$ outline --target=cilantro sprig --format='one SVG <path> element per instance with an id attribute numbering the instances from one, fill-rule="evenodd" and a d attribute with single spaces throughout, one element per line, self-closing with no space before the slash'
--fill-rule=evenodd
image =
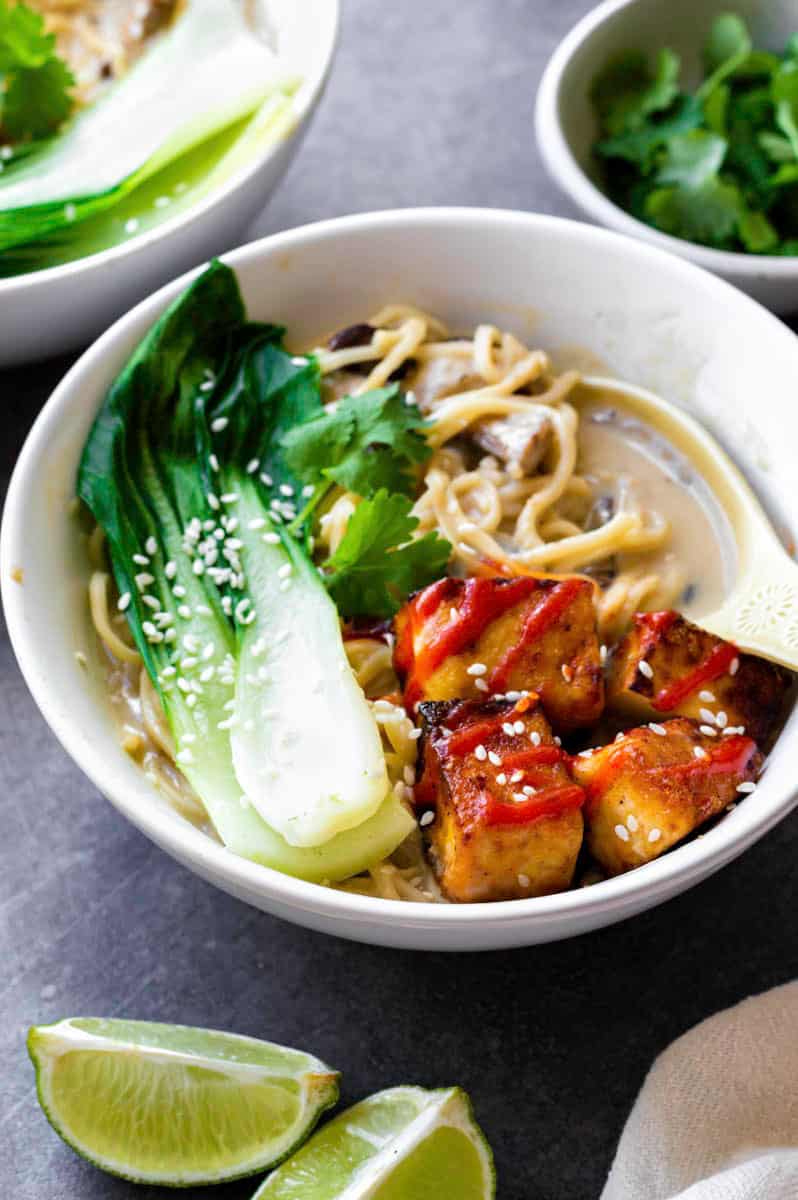
<path id="1" fill-rule="evenodd" d="M 71 113 L 73 102 L 69 92 L 75 81 L 67 65 L 56 53 L 54 35 L 46 33 L 42 16 L 23 3 L 11 4 L 6 0 L 0 0 L 0 142 L 17 142 L 29 139 L 42 139 L 53 133 Z"/>
<path id="2" fill-rule="evenodd" d="M 337 486 L 362 497 L 334 554 L 321 566 L 322 576 L 342 616 L 390 617 L 409 594 L 443 574 L 452 549 L 449 543 L 432 532 L 415 539 L 418 521 L 411 513 L 411 499 L 420 466 L 432 453 L 423 433 L 424 422 L 417 408 L 409 403 L 396 383 L 341 400 L 285 432 L 280 441 L 280 452 L 288 470 L 303 486 L 306 504 L 290 527 L 293 533 L 309 532 L 312 515 Z"/>
<path id="3" fill-rule="evenodd" d="M 713 22 L 704 50 L 705 79 L 692 94 L 680 87 L 680 60 L 673 50 L 662 48 L 651 65 L 639 51 L 628 51 L 609 62 L 592 84 L 591 95 L 601 134 L 593 149 L 601 161 L 608 194 L 636 217 L 673 236 L 719 248 L 761 254 L 795 254 L 798 247 L 798 34 L 791 37 L 781 55 L 755 48 L 745 22 L 736 13 L 724 13 Z"/>

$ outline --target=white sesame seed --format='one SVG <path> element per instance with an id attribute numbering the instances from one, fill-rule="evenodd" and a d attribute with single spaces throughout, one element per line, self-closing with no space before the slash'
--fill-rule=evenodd
<path id="1" fill-rule="evenodd" d="M 732 661 L 729 668 L 729 675 L 734 676 L 736 675 L 740 665 L 740 661 L 739 657 L 735 657 Z"/>
<path id="2" fill-rule="evenodd" d="M 148 555 L 153 556 L 158 552 L 158 544 L 155 536 L 151 535 L 147 539 L 145 545 L 145 549 Z"/>
<path id="3" fill-rule="evenodd" d="M 698 696 L 699 700 L 705 703 L 714 703 L 716 698 L 714 693 L 710 691 L 706 690 L 700 691 Z"/>
<path id="4" fill-rule="evenodd" d="M 217 456 L 214 452 L 209 455 L 209 463 L 213 471 L 219 471 L 219 461 Z"/>
<path id="5" fill-rule="evenodd" d="M 266 486 L 270 488 L 273 484 L 273 479 L 271 475 L 266 472 L 262 472 L 259 477 L 261 482 Z"/>
<path id="6" fill-rule="evenodd" d="M 524 733 L 525 729 L 524 723 L 520 720 L 516 720 L 513 724 L 513 729 L 515 734 L 519 735 Z"/>
<path id="7" fill-rule="evenodd" d="M 291 580 L 286 577 L 279 585 L 279 592 L 283 593 L 287 592 L 291 586 Z"/>
<path id="8" fill-rule="evenodd" d="M 603 666 L 606 662 L 608 651 L 606 644 L 601 644 L 599 651 L 600 662 Z"/>
<path id="9" fill-rule="evenodd" d="M 530 740 L 534 746 L 538 747 L 541 743 L 541 736 L 539 732 L 534 730 L 529 733 Z"/>
<path id="10" fill-rule="evenodd" d="M 139 221 L 135 218 L 131 218 L 125 222 L 124 229 L 126 234 L 131 235 L 135 234 L 139 228 Z"/>
<path id="11" fill-rule="evenodd" d="M 419 825 L 422 827 L 427 827 L 435 820 L 435 814 L 431 810 L 427 810 L 419 819 Z"/>
<path id="12" fill-rule="evenodd" d="M 511 737 L 514 736 L 514 727 L 512 723 L 507 722 L 502 724 L 502 730 L 506 735 Z"/>
<path id="13" fill-rule="evenodd" d="M 516 791 L 512 793 L 512 798 L 517 802 L 524 802 L 527 798 L 523 791 Z"/>
<path id="14" fill-rule="evenodd" d="M 485 693 L 489 692 L 489 686 L 485 680 L 477 677 L 474 681 L 474 685 L 476 689 L 480 691 Z"/>
<path id="15" fill-rule="evenodd" d="M 662 725 L 658 723 L 650 723 L 649 727 L 651 731 L 660 736 L 667 736 L 667 732 L 666 728 Z"/>
<path id="16" fill-rule="evenodd" d="M 211 492 L 207 494 L 207 499 L 208 503 L 212 510 L 217 511 L 220 507 L 220 503 L 218 497 L 213 493 Z"/>
<path id="17" fill-rule="evenodd" d="M 129 607 L 131 600 L 131 593 L 127 590 L 118 598 L 117 607 L 120 612 L 124 612 Z"/>
<path id="18" fill-rule="evenodd" d="M 523 873 L 519 873 L 517 876 L 517 880 L 520 887 L 524 888 L 528 888 L 530 885 L 530 880 L 529 876 Z"/>
<path id="19" fill-rule="evenodd" d="M 711 726 L 704 724 L 699 725 L 699 730 L 704 736 L 715 737 L 717 736 L 717 729 Z"/>
<path id="20" fill-rule="evenodd" d="M 485 664 L 480 662 L 476 662 L 467 667 L 467 675 L 474 677 L 479 677 L 485 675 L 487 671 L 487 668 Z"/>
<path id="21" fill-rule="evenodd" d="M 262 536 L 262 541 L 267 544 L 274 545 L 279 544 L 281 540 L 279 535 L 275 532 L 268 532 Z"/>
<path id="22" fill-rule="evenodd" d="M 506 773 L 502 772 L 497 775 L 496 779 L 499 784 L 503 786 L 507 784 L 507 778 Z"/>
<path id="23" fill-rule="evenodd" d="M 179 616 L 183 619 L 190 619 L 192 615 L 192 611 L 189 605 L 180 605 L 177 609 L 178 616 Z"/>
<path id="24" fill-rule="evenodd" d="M 138 565 L 146 566 L 149 565 L 150 560 L 146 555 L 139 553 L 134 553 L 132 556 L 132 561 Z"/>
<path id="25" fill-rule="evenodd" d="M 630 832 L 635 833 L 638 829 L 638 822 L 634 814 L 630 813 L 626 819 L 626 825 Z"/>
<path id="26" fill-rule="evenodd" d="M 292 497 L 294 494 L 294 489 L 291 485 L 285 484 L 279 485 L 279 490 L 282 495 L 288 497 Z"/>
<path id="27" fill-rule="evenodd" d="M 702 721 L 708 724 L 714 724 L 716 718 L 715 713 L 705 708 L 701 708 L 699 711 L 699 715 Z"/>
<path id="28" fill-rule="evenodd" d="M 619 839 L 625 842 L 630 840 L 630 835 L 628 830 L 623 824 L 617 824 L 614 828 L 614 832 Z"/>
<path id="29" fill-rule="evenodd" d="M 479 744 L 474 751 L 475 757 L 480 761 L 484 761 L 487 757 L 487 751 L 483 744 Z"/>
<path id="30" fill-rule="evenodd" d="M 567 664 L 562 664 L 561 669 L 561 673 L 566 683 L 572 682 L 574 678 L 574 672 L 572 667 Z"/>
<path id="31" fill-rule="evenodd" d="M 694 756 L 698 759 L 703 759 L 707 757 L 707 752 L 703 748 L 699 746 L 695 746 L 693 749 Z"/>
<path id="32" fill-rule="evenodd" d="M 176 754 L 175 759 L 178 764 L 185 765 L 189 765 L 195 761 L 192 751 L 186 748 Z"/>
<path id="33" fill-rule="evenodd" d="M 277 574 L 279 578 L 284 579 L 289 577 L 292 573 L 293 568 L 291 562 L 287 562 L 278 569 Z"/>
<path id="34" fill-rule="evenodd" d="M 594 752 L 593 748 L 589 748 L 582 751 L 578 752 L 578 757 L 583 758 L 591 758 Z"/>
<path id="35" fill-rule="evenodd" d="M 197 576 L 203 575 L 205 568 L 204 562 L 200 559 L 194 559 L 192 566 L 193 573 Z"/>
<path id="36" fill-rule="evenodd" d="M 155 582 L 154 578 L 151 574 L 144 572 L 138 574 L 134 577 L 136 584 L 140 591 L 145 591 L 143 590 Z"/>
<path id="37" fill-rule="evenodd" d="M 172 628 L 167 628 L 163 635 L 164 642 L 169 643 L 176 641 L 176 631 Z"/>
<path id="38" fill-rule="evenodd" d="M 525 785 L 522 789 L 523 793 L 528 797 L 537 793 L 537 789 L 530 785 Z"/>
<path id="39" fill-rule="evenodd" d="M 246 474 L 254 474 L 258 469 L 261 461 L 257 458 L 253 458 L 247 463 L 246 468 Z"/>
<path id="40" fill-rule="evenodd" d="M 642 659 L 638 665 L 639 672 L 645 677 L 649 679 L 653 679 L 653 670 L 648 662 Z"/>
<path id="41" fill-rule="evenodd" d="M 167 579 L 171 580 L 175 578 L 177 574 L 177 563 L 173 560 L 169 560 L 165 565 L 164 570 Z"/>
<path id="42" fill-rule="evenodd" d="M 314 494 L 315 490 L 314 485 L 308 484 L 302 488 L 301 495 L 305 498 L 310 498 Z"/>
<path id="43" fill-rule="evenodd" d="M 160 602 L 156 597 L 146 594 L 142 596 L 142 602 L 152 610 L 155 611 L 160 611 Z"/>
<path id="44" fill-rule="evenodd" d="M 247 528 L 252 531 L 257 531 L 264 528 L 267 523 L 266 519 L 263 517 L 256 517 L 249 521 L 247 525 Z"/>
<path id="45" fill-rule="evenodd" d="M 493 751 L 489 751 L 487 756 L 490 763 L 495 766 L 502 766 L 502 759 L 497 753 Z"/>
<path id="46" fill-rule="evenodd" d="M 648 836 L 648 842 L 653 843 L 659 840 L 661 836 L 661 832 L 660 829 L 655 827 L 650 830 Z"/>
<path id="47" fill-rule="evenodd" d="M 173 589 L 173 593 L 177 598 L 181 599 L 186 596 L 186 590 L 184 586 L 180 584 L 176 584 Z"/>
<path id="48" fill-rule="evenodd" d="M 193 708 L 196 704 L 197 696 L 193 693 L 187 695 L 185 702 L 189 708 Z"/>
<path id="49" fill-rule="evenodd" d="M 737 785 L 736 791 L 741 794 L 750 794 L 756 790 L 756 784 L 752 781 L 746 781 Z"/>
<path id="50" fill-rule="evenodd" d="M 228 418 L 222 417 L 218 417 L 211 422 L 211 431 L 215 433 L 221 432 L 228 426 Z"/>
<path id="51" fill-rule="evenodd" d="M 719 729 L 724 729 L 728 724 L 728 717 L 725 711 L 721 710 L 716 714 L 715 721 Z"/>

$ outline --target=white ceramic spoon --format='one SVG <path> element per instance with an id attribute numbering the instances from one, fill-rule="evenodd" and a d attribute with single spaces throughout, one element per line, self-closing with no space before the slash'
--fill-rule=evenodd
<path id="1" fill-rule="evenodd" d="M 705 613 L 695 622 L 717 636 L 793 670 L 798 670 L 798 564 L 788 555 L 744 476 L 712 436 L 692 417 L 647 390 L 609 377 L 587 376 L 581 381 L 586 388 L 614 392 L 623 399 L 624 407 L 655 428 L 688 457 L 713 492 L 729 519 L 737 551 L 736 578 L 722 605 L 713 612 Z"/>

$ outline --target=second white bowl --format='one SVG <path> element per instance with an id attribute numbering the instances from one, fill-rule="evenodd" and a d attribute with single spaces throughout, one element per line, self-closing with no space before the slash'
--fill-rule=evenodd
<path id="1" fill-rule="evenodd" d="M 762 256 L 716 250 L 667 235 L 636 219 L 609 199 L 601 189 L 599 169 L 591 150 L 599 134 L 589 93 L 593 80 L 610 59 L 625 49 L 641 50 L 651 56 L 666 45 L 681 55 L 685 80 L 692 86 L 700 80 L 701 51 L 714 18 L 732 9 L 747 21 L 756 47 L 781 50 L 792 33 L 798 31 L 798 12 L 793 0 L 673 0 L 605 0 L 580 21 L 557 47 L 546 68 L 538 92 L 535 117 L 537 142 L 549 173 L 586 216 L 603 225 L 667 249 L 723 277 L 775 311 L 783 313 L 798 312 L 798 257 Z"/>

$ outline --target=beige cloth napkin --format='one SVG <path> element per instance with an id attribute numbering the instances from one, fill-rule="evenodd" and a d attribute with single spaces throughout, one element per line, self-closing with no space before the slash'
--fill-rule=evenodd
<path id="1" fill-rule="evenodd" d="M 798 980 L 747 1000 L 704 1021 L 673 1043 L 653 1064 L 628 1119 L 601 1200 L 798 1200 L 798 985 Z"/>

